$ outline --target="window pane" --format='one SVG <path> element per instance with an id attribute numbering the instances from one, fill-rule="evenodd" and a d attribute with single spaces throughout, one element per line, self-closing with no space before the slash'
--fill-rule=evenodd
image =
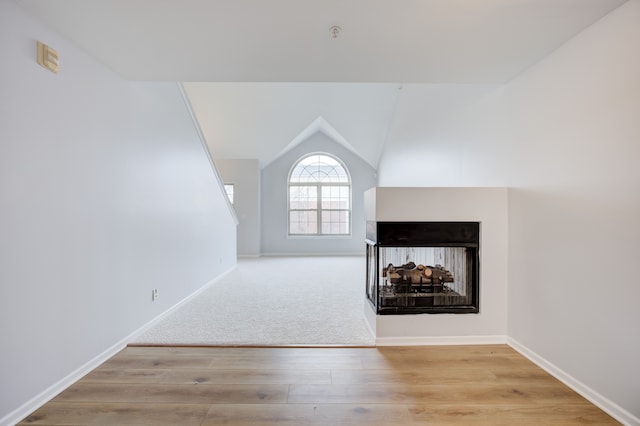
<path id="1" fill-rule="evenodd" d="M 324 212 L 323 211 L 322 228 L 322 234 L 331 234 L 331 225 L 330 221 L 326 220 L 324 216 Z"/>
<path id="2" fill-rule="evenodd" d="M 232 205 L 234 202 L 234 184 L 224 184 L 224 187 L 227 195 Z"/>
<path id="3" fill-rule="evenodd" d="M 348 174 L 342 165 L 335 159 L 326 155 L 315 154 L 304 158 L 296 165 L 291 174 L 290 182 L 294 183 L 317 182 L 329 183 L 333 182 L 348 183 L 349 181 Z"/>
<path id="4" fill-rule="evenodd" d="M 349 234 L 350 232 L 350 212 L 348 211 L 342 211 L 341 214 L 339 234 Z"/>
<path id="5" fill-rule="evenodd" d="M 350 200 L 349 193 L 349 188 L 340 186 L 323 186 L 321 192 L 322 196 L 322 200 L 321 207 L 324 209 L 349 209 Z"/>
<path id="6" fill-rule="evenodd" d="M 321 215 L 322 225 L 322 234 L 349 234 L 349 211 L 345 210 L 323 210 Z"/>
<path id="7" fill-rule="evenodd" d="M 289 191 L 290 209 L 317 209 L 317 186 L 290 186 Z"/>
<path id="8" fill-rule="evenodd" d="M 318 229 L 317 224 L 317 215 L 316 211 L 291 211 L 289 214 L 290 219 L 289 222 L 289 234 L 316 234 Z"/>

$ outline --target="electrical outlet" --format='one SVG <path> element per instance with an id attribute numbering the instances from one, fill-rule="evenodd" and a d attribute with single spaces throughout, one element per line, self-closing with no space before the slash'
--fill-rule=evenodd
<path id="1" fill-rule="evenodd" d="M 152 301 L 156 301 L 158 298 L 158 289 L 153 289 L 152 292 Z"/>

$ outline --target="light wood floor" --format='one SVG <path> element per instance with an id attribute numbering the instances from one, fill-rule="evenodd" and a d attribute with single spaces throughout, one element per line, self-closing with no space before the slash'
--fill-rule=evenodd
<path id="1" fill-rule="evenodd" d="M 617 424 L 612 418 L 533 364 L 506 345 L 478 346 L 383 347 L 377 348 L 230 348 L 128 347 L 28 417 L 20 424 L 96 424 L 119 425 L 142 424 L 201 425 L 412 425 L 485 424 L 489 425 L 556 424 Z"/>

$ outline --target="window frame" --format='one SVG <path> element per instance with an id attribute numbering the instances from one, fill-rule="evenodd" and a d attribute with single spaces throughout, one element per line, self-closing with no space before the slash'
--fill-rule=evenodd
<path id="1" fill-rule="evenodd" d="M 335 155 L 324 152 L 312 152 L 304 155 L 299 158 L 294 162 L 289 171 L 287 181 L 287 236 L 294 238 L 349 238 L 352 234 L 352 213 L 353 209 L 352 196 L 353 192 L 352 187 L 352 180 L 348 169 L 343 161 Z M 293 172 L 302 161 L 309 157 L 314 156 L 326 156 L 337 162 L 344 171 L 348 182 L 291 182 Z M 291 209 L 291 187 L 315 187 L 317 195 L 316 198 L 316 208 L 312 209 Z M 348 190 L 348 209 L 322 208 L 322 188 L 330 188 L 332 187 L 346 187 Z M 291 212 L 304 211 L 316 212 L 316 218 L 317 228 L 315 233 L 291 233 Z M 347 212 L 348 218 L 346 222 L 348 231 L 345 233 L 322 233 L 322 212 L 335 212 Z"/>

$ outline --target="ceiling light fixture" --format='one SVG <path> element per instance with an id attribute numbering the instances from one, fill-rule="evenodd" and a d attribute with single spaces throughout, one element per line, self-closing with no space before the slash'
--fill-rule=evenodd
<path id="1" fill-rule="evenodd" d="M 337 39 L 339 35 L 342 30 L 341 27 L 337 26 L 332 26 L 330 29 L 330 33 L 333 39 Z"/>

